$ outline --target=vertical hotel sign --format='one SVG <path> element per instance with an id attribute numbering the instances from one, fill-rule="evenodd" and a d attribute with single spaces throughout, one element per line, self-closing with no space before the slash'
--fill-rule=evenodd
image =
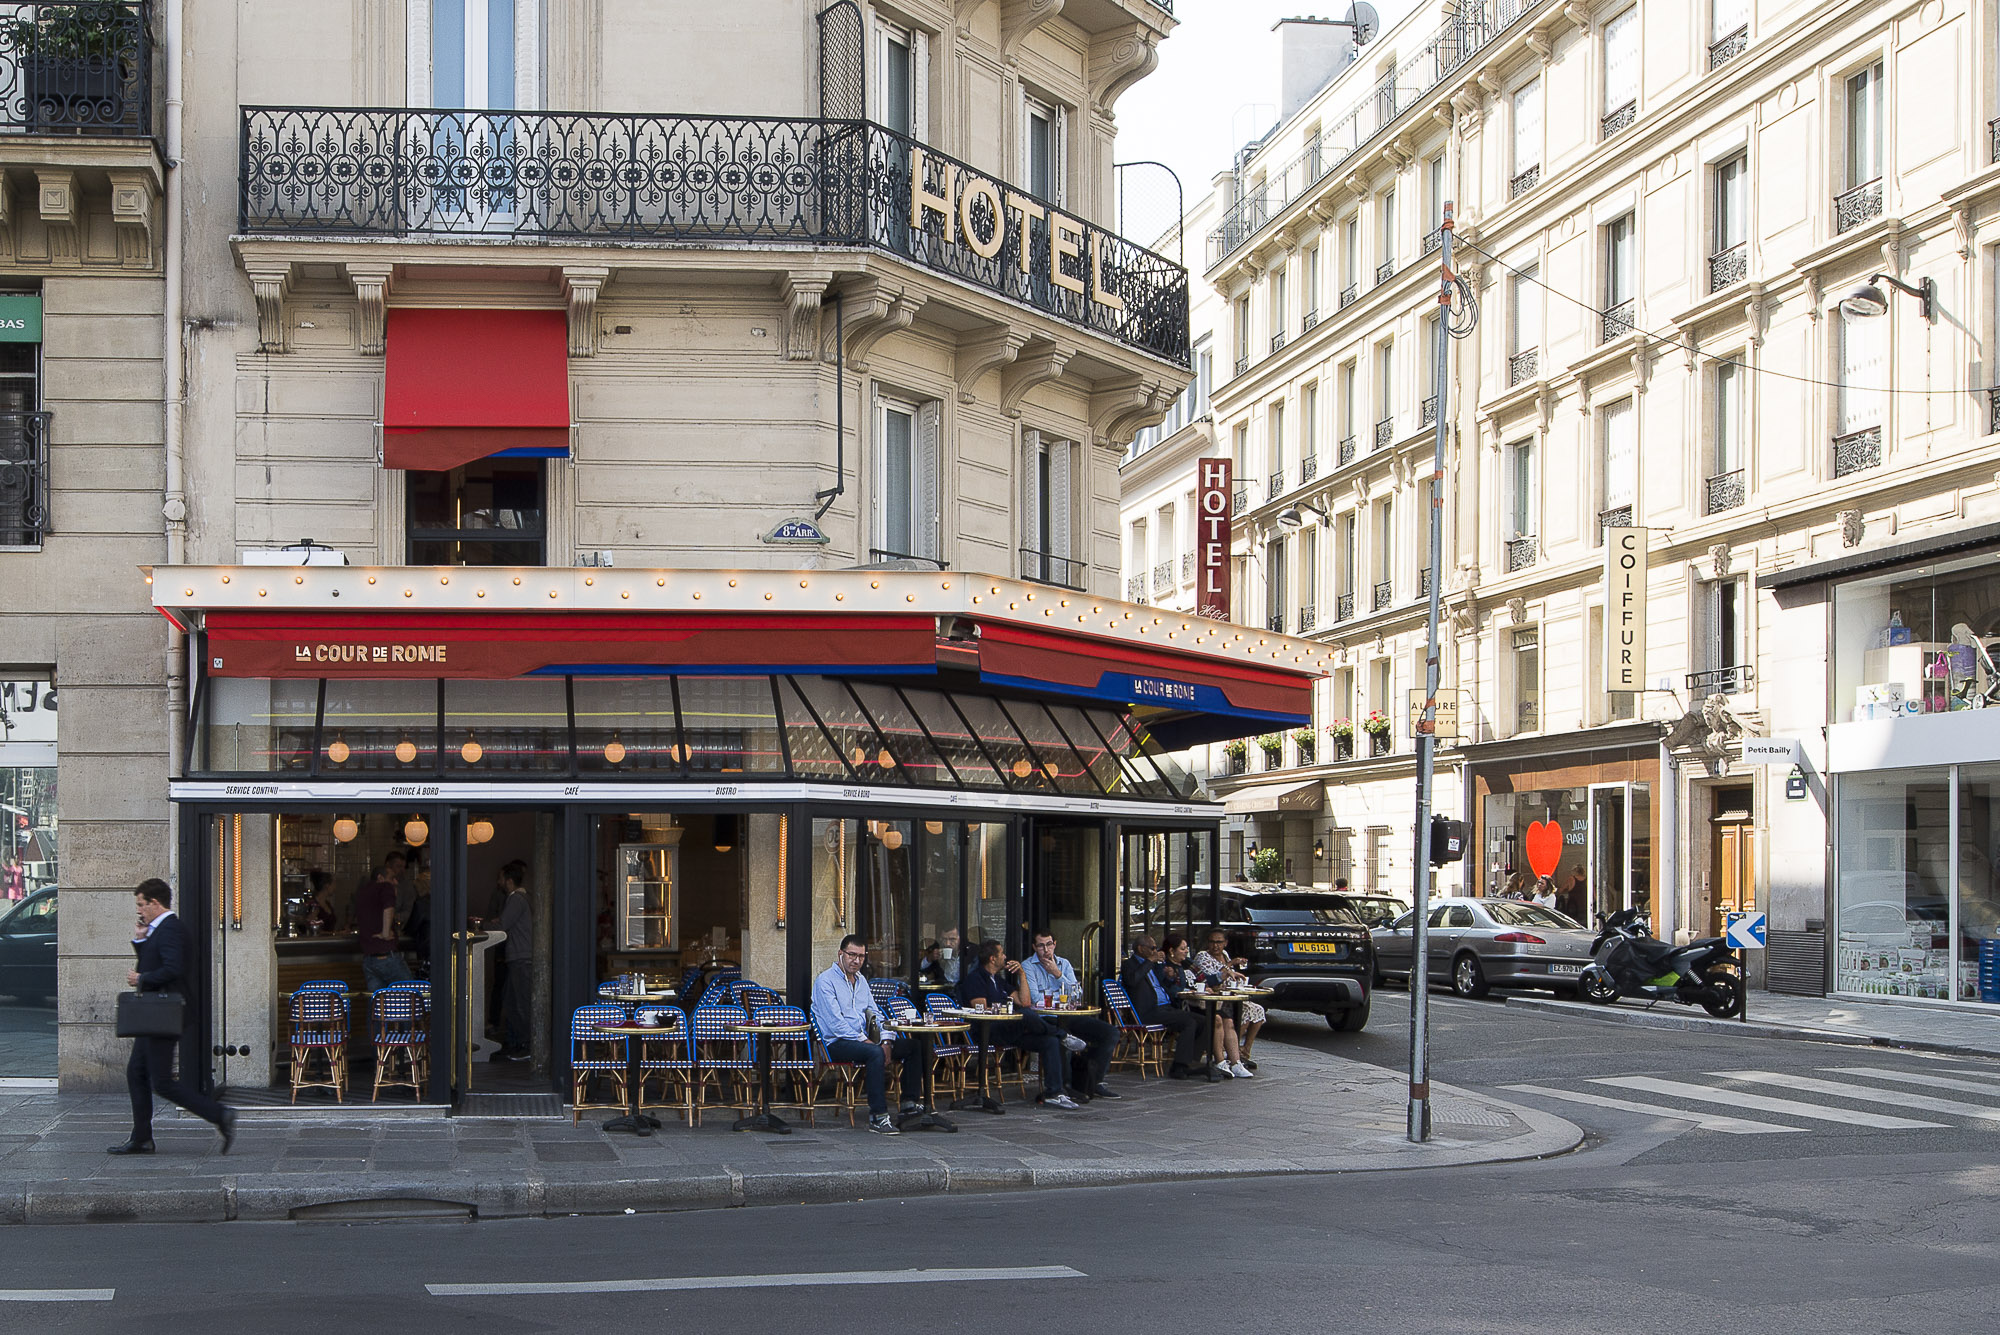
<path id="1" fill-rule="evenodd" d="M 1603 625 L 1604 689 L 1608 692 L 1642 692 L 1646 686 L 1646 604 L 1647 598 L 1648 530 L 1636 527 L 1613 527 L 1604 529 L 1606 598 Z"/>
<path id="2" fill-rule="evenodd" d="M 1233 498 L 1232 475 L 1233 461 L 1228 458 L 1202 458 L 1197 461 L 1196 526 L 1197 559 L 1197 615 L 1226 622 L 1231 619 L 1229 562 L 1230 558 Z"/>

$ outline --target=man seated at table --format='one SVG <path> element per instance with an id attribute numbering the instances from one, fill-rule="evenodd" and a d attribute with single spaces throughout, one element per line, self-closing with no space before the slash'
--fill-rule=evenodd
<path id="1" fill-rule="evenodd" d="M 869 1130 L 885 1134 L 897 1134 L 899 1129 L 888 1115 L 885 1070 L 890 1057 L 902 1062 L 902 1113 L 920 1112 L 921 1062 L 917 1043 L 909 1036 L 895 1037 L 888 1032 L 886 1018 L 877 1005 L 862 970 L 867 960 L 867 947 L 860 936 L 849 934 L 842 939 L 835 963 L 815 979 L 812 996 L 812 1017 L 826 1043 L 828 1060 L 862 1065 L 870 1112 Z"/>
<path id="2" fill-rule="evenodd" d="M 1201 1061 L 1203 1041 L 1211 1025 L 1206 1014 L 1186 1009 L 1173 998 L 1163 967 L 1164 957 L 1154 937 L 1141 935 L 1121 968 L 1121 982 L 1142 1024 L 1160 1024 L 1176 1035 L 1174 1056 L 1168 1073 L 1175 1079 L 1189 1078 Z"/>
<path id="3" fill-rule="evenodd" d="M 1085 1005 L 1083 992 L 1071 962 L 1058 956 L 1055 935 L 1045 930 L 1033 936 L 1034 955 L 1022 965 L 1029 1004 L 1037 1008 L 1045 1007 L 1047 998 L 1055 997 L 1058 1008 Z M 1077 1079 L 1077 1087 L 1093 1098 L 1121 1098 L 1103 1082 L 1117 1041 L 1114 1027 L 1090 1015 L 1049 1022 L 1060 1025 L 1069 1036 L 1085 1044 L 1085 1074 Z"/>
<path id="4" fill-rule="evenodd" d="M 948 928 L 937 940 L 926 943 L 919 967 L 919 982 L 935 986 L 955 986 L 961 979 L 961 962 L 959 954 L 960 935 L 957 928 Z"/>
<path id="5" fill-rule="evenodd" d="M 1039 1058 L 1044 1088 L 1040 1100 L 1045 1106 L 1074 1111 L 1080 1106 L 1065 1093 L 1064 1069 L 1065 1036 L 1058 1027 L 1028 1012 L 1017 1020 L 1005 1022 L 991 1040 L 997 1048 L 1009 1045 Z M 987 941 L 978 946 L 975 966 L 967 970 L 958 987 L 959 1005 L 974 1010 L 1004 1007 L 1010 1001 L 1026 1011 L 1028 1000 L 1021 964 L 1007 959 L 999 941 Z"/>

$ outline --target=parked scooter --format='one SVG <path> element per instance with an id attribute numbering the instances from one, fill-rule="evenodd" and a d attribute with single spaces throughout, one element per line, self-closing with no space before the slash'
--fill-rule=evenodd
<path id="1" fill-rule="evenodd" d="M 1630 909 L 1599 919 L 1599 933 L 1593 949 L 1593 961 L 1578 974 L 1579 995 L 1592 1003 L 1609 1006 L 1621 997 L 1698 1006 L 1717 1018 L 1732 1018 L 1743 1013 L 1744 989 L 1733 952 L 1722 937 L 1702 938 L 1680 947 L 1653 938 L 1643 910 Z"/>

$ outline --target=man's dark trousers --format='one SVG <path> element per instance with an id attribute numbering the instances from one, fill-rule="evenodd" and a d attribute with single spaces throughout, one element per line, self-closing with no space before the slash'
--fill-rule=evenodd
<path id="1" fill-rule="evenodd" d="M 135 1038 L 127 1069 L 127 1077 L 133 1112 L 133 1139 L 140 1142 L 151 1141 L 153 1100 L 155 1095 L 181 1107 L 212 1124 L 220 1124 L 224 1110 L 220 1103 L 179 1083 L 172 1073 L 177 1040 L 169 1038 Z"/>

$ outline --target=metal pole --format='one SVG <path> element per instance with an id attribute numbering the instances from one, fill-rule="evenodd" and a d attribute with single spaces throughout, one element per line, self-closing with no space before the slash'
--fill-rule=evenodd
<path id="1" fill-rule="evenodd" d="M 1441 230 L 1441 267 L 1434 391 L 1437 400 L 1428 541 L 1427 645 L 1423 709 L 1416 727 L 1417 772 L 1412 965 L 1410 983 L 1412 1002 L 1407 1139 L 1420 1144 L 1429 1139 L 1431 1120 L 1428 1038 L 1428 920 L 1430 880 L 1430 830 L 1436 741 L 1435 734 L 1436 698 L 1440 677 L 1439 631 L 1442 583 L 1442 509 L 1449 399 L 1448 365 L 1450 310 L 1454 276 L 1451 268 L 1454 227 L 1452 202 L 1444 203 Z"/>

